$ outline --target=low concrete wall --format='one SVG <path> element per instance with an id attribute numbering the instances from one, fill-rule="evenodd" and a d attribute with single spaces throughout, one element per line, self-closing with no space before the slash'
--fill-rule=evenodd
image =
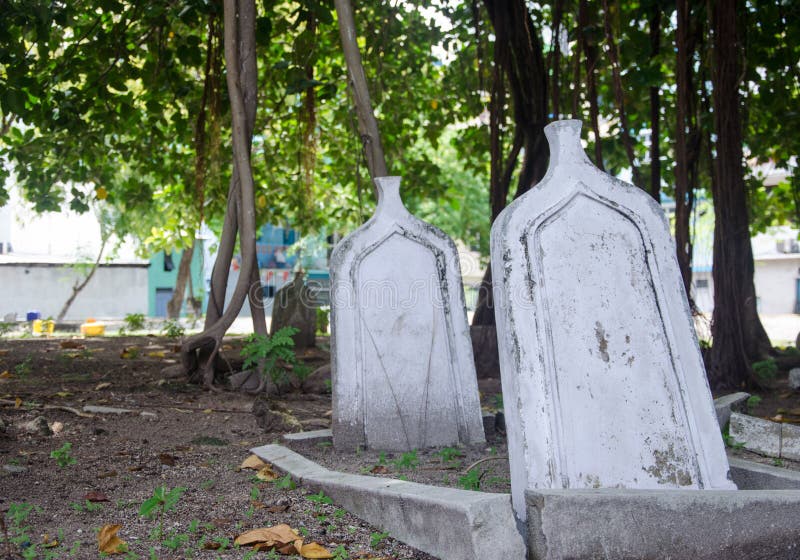
<path id="1" fill-rule="evenodd" d="M 23 319 L 29 310 L 38 310 L 44 318 L 51 317 L 55 318 L 71 294 L 76 280 L 84 276 L 70 266 L 47 264 L 0 264 L 0 318 L 10 313 L 15 313 Z M 148 301 L 148 277 L 147 265 L 101 265 L 91 280 L 74 301 L 65 318 L 69 320 L 82 320 L 88 318 L 124 317 L 128 313 L 147 313 Z"/>
<path id="2" fill-rule="evenodd" d="M 612 558 L 617 559 L 645 558 L 649 560 L 685 558 L 709 560 L 750 559 L 795 560 L 800 557 L 800 490 L 744 491 L 712 490 L 638 490 L 616 489 L 577 490 L 539 490 L 526 492 L 529 526 L 529 557 L 539 560 Z"/>

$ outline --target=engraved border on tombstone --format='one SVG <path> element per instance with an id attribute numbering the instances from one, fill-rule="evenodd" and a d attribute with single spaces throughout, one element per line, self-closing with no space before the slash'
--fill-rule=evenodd
<path id="1" fill-rule="evenodd" d="M 377 208 L 372 218 L 338 244 L 331 255 L 331 350 L 332 356 L 333 438 L 336 449 L 352 449 L 359 446 L 390 451 L 408 450 L 424 447 L 485 442 L 475 372 L 456 246 L 444 232 L 416 218 L 404 206 L 399 195 L 400 177 L 375 178 L 378 195 Z"/>
<path id="2" fill-rule="evenodd" d="M 525 520 L 525 489 L 618 487 L 639 488 L 736 489 L 728 477 L 728 465 L 667 222 L 661 208 L 648 194 L 597 169 L 587 158 L 580 143 L 580 121 L 558 121 L 545 127 L 551 153 L 549 170 L 541 182 L 506 208 L 492 225 L 492 265 L 514 508 L 519 519 Z"/>

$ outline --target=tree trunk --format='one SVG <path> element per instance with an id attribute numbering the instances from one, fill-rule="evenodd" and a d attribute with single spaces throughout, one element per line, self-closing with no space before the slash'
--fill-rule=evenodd
<path id="1" fill-rule="evenodd" d="M 529 13 L 523 0 L 504 1 L 484 0 L 495 32 L 493 86 L 493 101 L 491 135 L 491 179 L 490 202 L 493 221 L 506 204 L 514 169 L 520 152 L 524 147 L 524 157 L 517 184 L 515 198 L 527 191 L 544 176 L 548 162 L 548 149 L 543 130 L 547 120 L 548 89 L 547 76 L 541 44 Z M 491 283 L 492 273 L 489 265 L 480 286 L 472 325 L 495 325 Z M 499 92 L 504 94 L 507 81 L 514 113 L 514 136 L 509 156 L 504 161 L 500 136 L 502 124 L 499 114 L 504 102 Z"/>
<path id="2" fill-rule="evenodd" d="M 656 201 L 660 203 L 661 177 L 660 144 L 660 91 L 658 86 L 651 86 L 649 91 L 650 103 L 651 141 L 650 150 L 650 193 Z M 658 2 L 653 2 L 649 23 L 649 31 L 651 47 L 651 61 L 655 61 L 660 53 L 661 31 L 661 10 Z"/>
<path id="3" fill-rule="evenodd" d="M 694 187 L 689 178 L 690 158 L 687 133 L 690 126 L 691 104 L 694 93 L 692 89 L 692 64 L 693 49 L 690 40 L 690 9 L 689 0 L 676 0 L 677 11 L 676 44 L 677 57 L 676 68 L 676 85 L 677 93 L 675 147 L 675 230 L 676 254 L 687 297 L 691 299 L 691 282 L 692 278 L 691 259 L 690 216 L 691 218 L 690 193 Z"/>
<path id="4" fill-rule="evenodd" d="M 593 17 L 590 18 L 588 0 L 579 0 L 579 11 L 578 18 L 580 31 L 578 41 L 585 60 L 587 95 L 590 107 L 590 122 L 594 137 L 595 164 L 599 169 L 604 170 L 601 141 L 599 126 L 599 111 L 595 72 L 598 59 L 598 47 L 588 36 L 590 28 L 594 25 Z"/>
<path id="5" fill-rule="evenodd" d="M 169 319 L 179 319 L 184 301 L 184 297 L 188 281 L 191 275 L 191 266 L 195 245 L 194 239 L 192 245 L 185 249 L 182 253 L 172 297 L 167 304 L 167 315 Z"/>
<path id="6" fill-rule="evenodd" d="M 214 362 L 226 331 L 238 314 L 252 286 L 253 270 L 256 265 L 254 184 L 250 162 L 250 151 L 255 115 L 257 87 L 256 79 L 255 38 L 255 5 L 253 0 L 225 0 L 224 5 L 225 56 L 227 64 L 227 81 L 232 118 L 233 155 L 238 188 L 229 189 L 229 203 L 224 226 L 238 226 L 242 259 L 240 274 L 229 305 L 215 322 L 201 333 L 187 339 L 182 346 L 182 355 L 184 367 L 191 376 L 199 372 L 205 387 L 213 389 L 214 373 Z M 235 233 L 223 230 L 222 239 L 231 246 L 235 243 Z M 224 286 L 216 289 L 223 296 L 215 301 L 215 305 L 220 305 L 225 292 Z M 237 216 L 235 220 L 228 215 L 233 207 Z M 229 247 L 222 247 L 222 240 L 219 258 Z M 226 267 L 230 264 L 228 260 L 219 264 Z"/>
<path id="7" fill-rule="evenodd" d="M 735 389 L 747 385 L 748 377 L 752 380 L 751 362 L 763 358 L 771 347 L 755 310 L 754 265 L 750 237 L 746 190 L 743 175 L 743 160 L 739 86 L 741 76 L 739 60 L 741 55 L 737 26 L 737 2 L 715 2 L 712 8 L 713 53 L 712 92 L 716 141 L 715 179 L 713 191 L 715 214 L 713 273 L 715 303 L 712 322 L 712 346 L 709 356 L 708 377 L 713 388 Z"/>
<path id="8" fill-rule="evenodd" d="M 551 81 L 552 87 L 552 95 L 551 102 L 553 118 L 557 120 L 560 116 L 560 73 L 561 57 L 560 38 L 562 25 L 564 6 L 564 0 L 555 0 L 553 8 L 553 36 L 550 55 L 552 75 Z"/>
<path id="9" fill-rule="evenodd" d="M 387 176 L 388 171 L 377 123 L 372 107 L 362 60 L 358 47 L 356 29 L 352 7 L 349 0 L 334 0 L 335 7 L 337 12 L 341 41 L 354 96 L 359 129 L 368 168 L 371 178 Z"/>
<path id="10" fill-rule="evenodd" d="M 644 188 L 639 167 L 636 161 L 633 139 L 631 135 L 626 108 L 621 75 L 619 55 L 614 37 L 611 19 L 609 0 L 603 0 L 603 18 L 607 47 L 607 53 L 610 59 L 614 94 L 620 125 L 620 133 L 627 158 L 631 167 L 634 185 Z"/>
<path id="11" fill-rule="evenodd" d="M 88 284 L 94 275 L 99 265 L 103 252 L 108 240 L 108 237 L 104 237 L 101 242 L 101 246 L 96 259 L 85 278 L 81 282 L 76 281 L 71 294 L 58 314 L 56 318 L 56 322 L 62 321 L 74 301 L 81 292 Z"/>

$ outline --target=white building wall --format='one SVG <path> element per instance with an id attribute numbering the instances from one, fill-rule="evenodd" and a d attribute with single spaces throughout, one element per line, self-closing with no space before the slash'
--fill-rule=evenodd
<path id="1" fill-rule="evenodd" d="M 760 260 L 755 260 L 755 285 L 758 302 L 759 313 L 766 314 L 787 314 L 794 313 L 797 295 L 798 268 L 800 267 L 800 255 L 793 255 L 789 258 L 787 254 L 787 258 L 779 258 Z"/>
<path id="2" fill-rule="evenodd" d="M 7 314 L 16 313 L 19 318 L 24 318 L 26 313 L 31 310 L 39 311 L 43 318 L 51 317 L 55 318 L 72 292 L 72 287 L 81 275 L 71 267 L 62 265 L 40 264 L 5 264 L 0 267 L 0 319 Z M 101 265 L 89 283 L 77 297 L 66 315 L 65 320 L 84 320 L 89 317 L 98 318 L 121 318 L 130 313 L 148 313 L 148 271 L 146 266 L 125 265 L 121 266 Z"/>

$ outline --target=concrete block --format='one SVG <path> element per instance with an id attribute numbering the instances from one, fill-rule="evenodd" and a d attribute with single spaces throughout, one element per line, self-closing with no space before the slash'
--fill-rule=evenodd
<path id="1" fill-rule="evenodd" d="M 526 513 L 524 490 L 538 488 L 734 488 L 729 480 L 727 460 L 675 253 L 674 243 L 662 208 L 644 191 L 598 170 L 582 149 L 580 121 L 557 121 L 545 126 L 551 156 L 546 178 L 506 207 L 492 225 L 491 242 L 494 299 L 515 513 L 523 520 Z"/>
<path id="2" fill-rule="evenodd" d="M 379 203 L 372 218 L 340 242 L 331 254 L 331 327 L 333 423 L 334 445 L 339 449 L 354 449 L 359 446 L 376 450 L 407 451 L 417 448 L 484 442 L 476 377 L 456 245 L 444 232 L 410 214 L 400 198 L 400 177 L 380 177 L 375 179 Z"/>
<path id="3" fill-rule="evenodd" d="M 781 424 L 739 413 L 733 412 L 730 417 L 729 430 L 730 436 L 735 443 L 743 445 L 745 449 L 764 455 L 772 457 L 779 457 L 781 448 Z"/>
<path id="4" fill-rule="evenodd" d="M 800 461 L 800 426 L 784 423 L 781 426 L 781 446 L 780 457 L 796 461 Z"/>
<path id="5" fill-rule="evenodd" d="M 357 516 L 389 533 L 393 537 L 438 558 L 453 560 L 525 559 L 525 543 L 516 526 L 508 494 L 493 494 L 430 486 L 392 479 L 346 474 L 328 470 L 279 445 L 267 445 L 250 450 L 257 455 L 298 480 L 305 486 L 315 491 L 321 490 L 338 504 Z"/>
<path id="6" fill-rule="evenodd" d="M 312 443 L 317 442 L 332 441 L 332 429 L 321 429 L 317 430 L 304 432 L 284 434 L 283 439 L 290 442 L 299 442 Z"/>
<path id="7" fill-rule="evenodd" d="M 722 429 L 728 424 L 730 417 L 732 411 L 743 413 L 746 412 L 746 403 L 751 394 L 744 392 L 738 392 L 720 397 L 714 400 L 714 406 L 720 428 Z"/>
<path id="8" fill-rule="evenodd" d="M 729 458 L 731 475 L 735 483 L 740 490 L 800 490 L 800 472 L 737 458 Z"/>
<path id="9" fill-rule="evenodd" d="M 585 559 L 638 559 L 767 560 L 795 560 L 800 557 L 800 490 L 767 491 L 687 490 L 645 490 L 600 489 L 596 490 L 539 490 L 526 492 L 529 523 L 529 544 L 531 557 L 538 560 Z"/>

